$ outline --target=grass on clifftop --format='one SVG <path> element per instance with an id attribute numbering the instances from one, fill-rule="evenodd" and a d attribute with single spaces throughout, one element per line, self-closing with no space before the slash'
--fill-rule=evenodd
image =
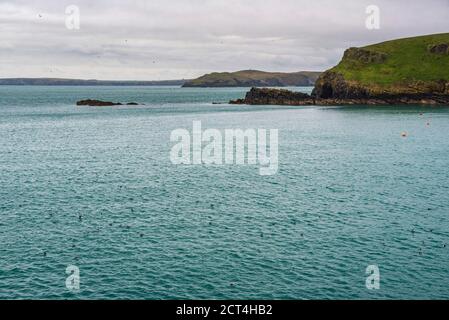
<path id="1" fill-rule="evenodd" d="M 418 81 L 431 81 L 444 80 L 449 81 L 449 54 L 435 54 L 428 51 L 429 45 L 434 45 L 444 43 L 449 44 L 449 33 L 440 34 L 416 37 L 389 41 L 364 47 L 363 49 L 387 54 L 388 56 L 385 62 L 366 64 L 362 62 L 347 59 L 343 59 L 338 65 L 330 70 L 343 74 L 346 80 L 352 81 L 356 81 L 364 85 L 371 85 L 383 87 L 386 86 L 404 85 Z"/>

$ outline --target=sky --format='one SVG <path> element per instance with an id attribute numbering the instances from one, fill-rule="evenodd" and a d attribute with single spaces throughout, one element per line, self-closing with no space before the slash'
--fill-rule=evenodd
<path id="1" fill-rule="evenodd" d="M 449 0 L 239 0 L 37 0 L 0 1 L 0 78 L 19 77 L 41 77 L 116 80 L 158 80 L 194 78 L 206 73 L 252 69 L 270 71 L 292 72 L 297 71 L 322 71 L 337 64 L 346 48 L 365 45 L 402 37 L 449 32 Z M 370 29 L 366 27 L 367 14 L 366 9 L 370 4 L 379 7 L 379 29 Z M 79 9 L 79 29 L 74 16 L 75 11 L 65 11 L 71 5 Z"/>

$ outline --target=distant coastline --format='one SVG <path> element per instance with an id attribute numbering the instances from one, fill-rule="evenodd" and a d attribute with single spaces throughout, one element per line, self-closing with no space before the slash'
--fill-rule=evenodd
<path id="1" fill-rule="evenodd" d="M 206 88 L 211 87 L 278 87 L 313 86 L 322 72 L 294 72 L 290 73 L 274 72 L 269 72 L 254 70 L 245 70 L 230 73 L 226 72 L 218 73 L 218 72 L 207 74 L 195 79 L 155 80 L 155 81 L 121 80 L 72 79 L 62 78 L 0 78 L 0 85 L 40 85 L 63 86 L 165 86 L 200 87 Z"/>
<path id="2" fill-rule="evenodd" d="M 0 85 L 40 85 L 63 86 L 108 86 L 112 85 L 117 86 L 182 86 L 187 80 L 173 80 L 151 81 L 136 81 L 106 80 L 98 80 L 90 79 L 92 80 L 74 79 L 50 78 L 4 78 L 0 80 Z"/>

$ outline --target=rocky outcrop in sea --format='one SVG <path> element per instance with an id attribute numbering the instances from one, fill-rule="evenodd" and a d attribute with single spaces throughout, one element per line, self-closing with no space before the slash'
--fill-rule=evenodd
<path id="1" fill-rule="evenodd" d="M 325 98 L 321 96 L 317 96 L 316 93 L 311 95 L 285 90 L 265 88 L 252 88 L 246 95 L 244 99 L 233 100 L 228 103 L 233 104 L 260 105 L 289 105 L 296 106 L 319 105 L 409 105 L 449 105 L 449 95 L 441 94 L 389 94 L 373 96 L 366 95 L 363 91 L 358 94 L 354 93 L 349 96 L 329 96 Z"/>
<path id="2" fill-rule="evenodd" d="M 111 106 L 130 105 L 139 105 L 139 104 L 135 102 L 131 102 L 124 104 L 117 102 L 104 101 L 92 99 L 88 99 L 84 100 L 81 100 L 76 103 L 77 106 Z"/>
<path id="3" fill-rule="evenodd" d="M 281 89 L 259 88 L 253 87 L 246 95 L 244 99 L 240 99 L 229 102 L 232 104 L 241 104 L 264 105 L 310 105 L 315 104 L 315 100 L 308 94 Z"/>

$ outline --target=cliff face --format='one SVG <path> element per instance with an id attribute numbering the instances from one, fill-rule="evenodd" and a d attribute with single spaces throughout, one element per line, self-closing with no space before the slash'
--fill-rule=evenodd
<path id="1" fill-rule="evenodd" d="M 329 105 L 354 104 L 442 104 L 449 105 L 449 33 L 396 40 L 361 48 L 349 48 L 338 65 L 320 75 L 316 82 L 311 96 L 304 97 L 298 96 L 296 102 L 288 100 L 288 104 L 302 105 L 306 104 Z M 255 90 L 244 99 L 248 104 L 258 103 L 260 99 L 254 96 L 266 97 L 269 93 Z M 277 103 L 273 91 L 272 98 L 268 99 L 269 104 L 284 104 L 284 98 L 279 99 Z"/>
<path id="2" fill-rule="evenodd" d="M 317 81 L 314 94 L 318 98 L 354 99 L 359 98 L 375 98 L 402 95 L 412 97 L 430 96 L 435 95 L 436 97 L 449 94 L 449 34 L 434 35 L 395 40 L 360 48 L 351 48 L 346 51 L 341 61 L 338 65 L 322 74 Z"/>
<path id="3" fill-rule="evenodd" d="M 351 83 L 347 81 L 341 73 L 331 71 L 327 71 L 318 79 L 311 95 L 319 99 L 344 99 L 363 98 L 367 98 L 369 95 L 368 89 L 356 83 Z"/>
<path id="4" fill-rule="evenodd" d="M 368 96 L 364 93 L 357 94 L 358 88 L 347 88 L 344 83 L 337 83 L 335 87 L 342 92 L 341 96 L 338 92 L 330 95 L 326 94 L 321 96 L 310 95 L 302 93 L 285 90 L 265 88 L 252 88 L 246 95 L 244 99 L 231 100 L 229 104 L 265 105 L 287 105 L 296 106 L 319 105 L 327 106 L 334 105 L 405 105 L 409 104 L 436 105 L 449 105 L 449 95 L 445 94 L 424 93 L 406 94 L 389 94 Z"/>
<path id="5" fill-rule="evenodd" d="M 194 80 L 187 81 L 182 87 L 265 87 L 303 86 L 313 86 L 315 82 L 320 74 L 319 72 L 305 72 L 283 73 L 266 72 L 254 70 L 246 70 L 229 73 L 228 72 L 207 74 Z"/>

